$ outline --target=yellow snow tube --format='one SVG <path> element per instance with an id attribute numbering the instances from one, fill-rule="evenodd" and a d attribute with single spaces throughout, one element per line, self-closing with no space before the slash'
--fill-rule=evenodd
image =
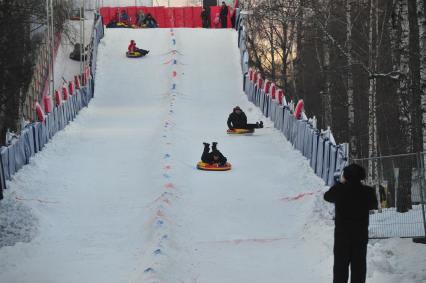
<path id="1" fill-rule="evenodd" d="M 230 163 L 226 162 L 225 166 L 219 166 L 219 164 L 209 164 L 201 161 L 197 163 L 197 169 L 201 170 L 210 171 L 226 171 L 231 170 L 232 167 Z"/>
<path id="2" fill-rule="evenodd" d="M 236 128 L 231 130 L 229 129 L 228 128 L 227 133 L 231 135 L 241 135 L 250 134 L 254 133 L 254 129 L 238 129 Z"/>

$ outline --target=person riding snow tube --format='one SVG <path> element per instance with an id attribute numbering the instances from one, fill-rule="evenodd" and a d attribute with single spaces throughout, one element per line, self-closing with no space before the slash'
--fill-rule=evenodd
<path id="1" fill-rule="evenodd" d="M 129 45 L 128 48 L 128 52 L 126 52 L 126 56 L 130 58 L 137 58 L 142 57 L 148 54 L 150 52 L 147 50 L 141 49 L 136 47 L 136 42 L 133 40 L 131 40 Z"/>
<path id="2" fill-rule="evenodd" d="M 247 121 L 247 117 L 244 112 L 243 112 L 239 106 L 236 106 L 233 110 L 233 111 L 229 116 L 227 122 L 228 128 L 230 129 L 226 132 L 233 134 L 242 134 L 253 133 L 255 128 L 263 128 L 263 122 L 261 121 L 254 124 L 248 124 Z"/>
<path id="3" fill-rule="evenodd" d="M 230 170 L 231 168 L 231 164 L 227 162 L 227 158 L 217 149 L 217 142 L 213 142 L 212 146 L 212 150 L 210 153 L 210 146 L 209 144 L 204 142 L 204 149 L 201 157 L 201 161 L 197 163 L 197 168 L 201 170 L 216 171 L 223 171 Z"/>

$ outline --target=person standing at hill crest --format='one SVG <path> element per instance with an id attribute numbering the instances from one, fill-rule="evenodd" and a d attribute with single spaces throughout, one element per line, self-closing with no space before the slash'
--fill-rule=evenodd
<path id="1" fill-rule="evenodd" d="M 228 11 L 228 7 L 224 1 L 222 1 L 222 4 L 220 12 L 220 23 L 221 21 L 222 28 L 227 28 L 227 21 Z"/>

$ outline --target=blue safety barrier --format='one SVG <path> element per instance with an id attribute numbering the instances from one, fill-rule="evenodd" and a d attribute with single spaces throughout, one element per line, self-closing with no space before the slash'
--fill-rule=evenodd
<path id="1" fill-rule="evenodd" d="M 94 80 L 89 78 L 87 85 L 75 90 L 75 93 L 69 96 L 69 99 L 53 109 L 52 113 L 47 114 L 44 122 L 37 122 L 27 125 L 21 132 L 19 138 L 12 140 L 11 145 L 0 147 L 0 199 L 3 199 L 3 192 L 6 188 L 6 180 L 10 180 L 14 174 L 26 164 L 30 163 L 30 158 L 40 151 L 49 140 L 59 131 L 65 128 L 68 123 L 73 120 L 79 111 L 83 108 L 88 106 L 89 102 L 93 96 L 94 88 Z M 92 38 L 92 47 L 93 45 L 91 60 L 91 78 L 95 78 L 96 70 L 97 49 L 100 40 L 104 34 L 103 26 L 101 17 L 97 17 Z"/>

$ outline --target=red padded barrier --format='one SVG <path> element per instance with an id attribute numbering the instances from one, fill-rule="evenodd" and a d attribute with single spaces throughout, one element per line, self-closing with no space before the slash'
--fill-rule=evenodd
<path id="1" fill-rule="evenodd" d="M 252 68 L 249 68 L 249 80 L 252 81 L 253 79 L 253 72 Z"/>
<path id="2" fill-rule="evenodd" d="M 135 25 L 137 21 L 137 7 L 135 6 L 131 6 L 133 7 L 127 7 L 127 11 L 129 18 L 130 18 L 129 23 Z"/>
<path id="3" fill-rule="evenodd" d="M 270 86 L 270 82 L 267 78 L 265 81 L 264 87 L 264 91 L 265 93 L 269 93 Z"/>
<path id="4" fill-rule="evenodd" d="M 220 23 L 215 23 L 216 16 L 218 15 L 220 20 L 220 8 L 219 6 L 211 6 L 210 9 L 211 23 L 211 27 L 214 28 L 220 28 L 221 26 L 220 21 L 218 22 Z"/>
<path id="5" fill-rule="evenodd" d="M 63 98 L 65 101 L 69 99 L 68 89 L 65 84 L 62 88 Z"/>
<path id="6" fill-rule="evenodd" d="M 260 74 L 258 75 L 258 79 L 257 84 L 259 89 L 261 89 L 263 85 L 263 80 Z"/>
<path id="7" fill-rule="evenodd" d="M 257 83 L 257 72 L 253 71 L 253 77 L 252 78 L 254 83 Z"/>
<path id="8" fill-rule="evenodd" d="M 175 27 L 174 20 L 174 13 L 173 9 L 168 8 L 166 9 L 165 10 L 165 19 L 167 27 L 171 28 Z"/>
<path id="9" fill-rule="evenodd" d="M 202 27 L 202 21 L 201 17 L 202 7 L 192 7 L 193 11 L 193 27 L 195 28 Z"/>
<path id="10" fill-rule="evenodd" d="M 279 89 L 278 92 L 278 101 L 281 106 L 283 102 L 283 93 L 282 89 Z"/>
<path id="11" fill-rule="evenodd" d="M 69 90 L 69 94 L 72 95 L 74 94 L 74 85 L 72 81 L 69 81 L 69 86 L 68 84 Z"/>
<path id="12" fill-rule="evenodd" d="M 100 9 L 100 13 L 103 19 L 103 23 L 106 25 L 107 24 L 111 21 L 110 12 L 110 8 L 108 7 L 103 7 L 101 8 Z"/>
<path id="13" fill-rule="evenodd" d="M 271 92 L 271 98 L 274 99 L 276 98 L 276 87 L 274 83 L 272 83 L 270 88 Z"/>
<path id="14" fill-rule="evenodd" d="M 45 119 L 43 110 L 39 103 L 37 101 L 35 104 L 36 114 L 39 122 L 44 122 Z"/>
<path id="15" fill-rule="evenodd" d="M 167 23 L 166 18 L 166 11 L 165 7 L 159 6 L 161 7 L 156 7 L 154 8 L 155 14 L 156 16 L 154 17 L 156 20 L 160 28 L 165 28 L 170 26 L 170 22 Z"/>
<path id="16" fill-rule="evenodd" d="M 80 79 L 78 75 L 76 75 L 74 76 L 75 88 L 78 89 L 80 88 Z"/>
<path id="17" fill-rule="evenodd" d="M 192 7 L 185 7 L 183 8 L 184 14 L 184 27 L 188 28 L 192 28 L 193 26 L 193 20 L 194 16 L 193 15 L 193 11 Z"/>
<path id="18" fill-rule="evenodd" d="M 118 21 L 119 19 L 120 8 L 118 7 L 111 7 L 109 12 L 110 14 L 110 16 L 111 20 Z"/>
<path id="19" fill-rule="evenodd" d="M 51 113 L 53 109 L 53 105 L 52 98 L 50 95 L 44 95 L 42 99 L 43 99 L 43 103 L 44 107 L 46 113 Z"/>
<path id="20" fill-rule="evenodd" d="M 303 99 L 300 99 L 297 104 L 296 107 L 294 114 L 294 117 L 297 119 L 301 119 L 302 110 L 304 106 L 304 102 Z"/>
<path id="21" fill-rule="evenodd" d="M 120 11 L 125 10 L 129 16 L 131 24 L 136 24 L 137 20 L 137 12 L 140 10 L 144 11 L 145 15 L 151 13 L 161 28 L 182 27 L 186 27 L 190 28 L 195 27 L 202 27 L 201 12 L 203 7 L 173 7 L 169 8 L 162 6 L 153 7 L 137 6 L 130 6 L 128 7 L 104 7 L 100 8 L 100 13 L 103 18 L 103 23 L 106 25 L 113 20 L 118 22 Z M 211 23 L 211 27 L 221 28 L 220 22 L 215 26 L 215 18 L 217 13 L 220 13 L 221 6 L 210 6 Z M 231 27 L 230 16 L 232 15 L 228 12 L 228 27 Z"/>
<path id="22" fill-rule="evenodd" d="M 62 98 L 59 91 L 57 89 L 55 92 L 55 104 L 56 106 L 60 106 L 62 102 Z"/>
<path id="23" fill-rule="evenodd" d="M 177 8 L 172 8 L 174 9 L 175 23 L 175 27 L 184 27 L 184 9 L 180 7 L 175 7 Z"/>

